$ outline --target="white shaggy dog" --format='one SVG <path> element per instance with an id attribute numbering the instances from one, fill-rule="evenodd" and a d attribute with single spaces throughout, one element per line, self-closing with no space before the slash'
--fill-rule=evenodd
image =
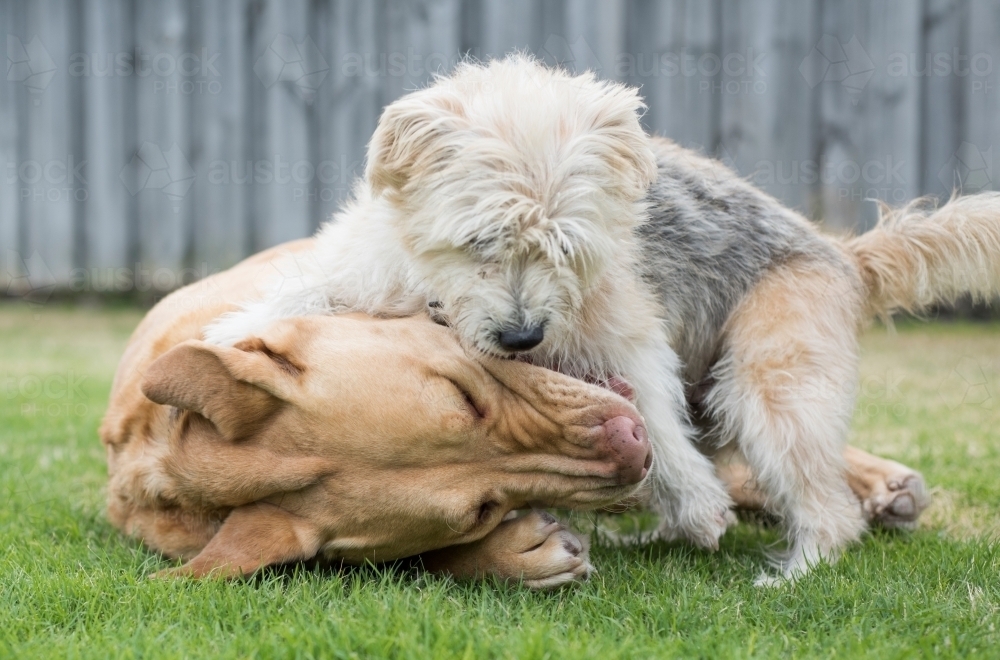
<path id="1" fill-rule="evenodd" d="M 545 67 L 522 55 L 481 65 L 464 64 L 429 87 L 407 95 L 387 107 L 370 143 L 366 171 L 351 204 L 320 231 L 316 253 L 299 278 L 284 281 L 264 299 L 206 328 L 206 340 L 233 344 L 278 318 L 312 312 L 363 311 L 378 315 L 408 315 L 428 309 L 453 327 L 465 345 L 497 356 L 530 353 L 530 361 L 582 378 L 630 382 L 654 446 L 653 478 L 656 507 L 670 536 L 682 536 L 703 547 L 715 548 L 726 528 L 730 497 L 715 475 L 711 462 L 692 444 L 678 357 L 668 343 L 668 334 L 652 291 L 640 282 L 636 228 L 645 216 L 643 197 L 657 175 L 657 162 L 638 119 L 644 105 L 635 89 Z"/>

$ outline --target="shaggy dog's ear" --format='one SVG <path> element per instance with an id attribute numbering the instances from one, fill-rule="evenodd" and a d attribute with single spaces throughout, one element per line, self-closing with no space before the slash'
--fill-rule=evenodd
<path id="1" fill-rule="evenodd" d="M 432 87 L 411 93 L 392 103 L 385 108 L 369 144 L 365 176 L 374 194 L 378 195 L 387 190 L 399 191 L 415 174 L 432 172 L 447 162 L 456 153 L 457 144 L 448 138 L 466 126 L 462 102 L 454 93 L 439 87 Z"/>
<path id="2" fill-rule="evenodd" d="M 154 402 L 196 412 L 210 421 L 225 438 L 235 440 L 247 437 L 259 430 L 280 406 L 293 384 L 296 368 L 284 357 L 268 349 L 260 339 L 248 339 L 234 347 L 215 346 L 198 340 L 191 340 L 176 346 L 154 361 L 147 371 L 142 387 L 143 393 Z"/>
<path id="3" fill-rule="evenodd" d="M 590 113 L 591 134 L 601 139 L 602 148 L 599 152 L 618 177 L 616 188 L 626 198 L 637 199 L 645 195 L 649 186 L 656 180 L 658 170 L 655 156 L 650 145 L 649 137 L 641 126 L 640 118 L 646 107 L 637 89 L 616 83 L 591 81 L 593 88 L 582 94 L 582 112 Z"/>

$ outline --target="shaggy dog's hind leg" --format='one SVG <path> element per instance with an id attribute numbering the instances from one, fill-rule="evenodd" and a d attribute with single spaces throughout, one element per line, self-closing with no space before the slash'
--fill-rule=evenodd
<path id="1" fill-rule="evenodd" d="M 808 269 L 785 266 L 767 275 L 741 303 L 726 327 L 725 352 L 713 371 L 716 384 L 705 400 L 710 414 L 719 425 L 722 441 L 735 441 L 748 462 L 764 496 L 766 508 L 780 517 L 789 537 L 789 550 L 773 559 L 786 579 L 801 575 L 820 560 L 834 560 L 845 545 L 857 539 L 865 526 L 861 508 L 848 483 L 844 450 L 853 407 L 857 375 L 857 318 L 861 298 L 853 278 L 832 266 L 812 266 Z"/>

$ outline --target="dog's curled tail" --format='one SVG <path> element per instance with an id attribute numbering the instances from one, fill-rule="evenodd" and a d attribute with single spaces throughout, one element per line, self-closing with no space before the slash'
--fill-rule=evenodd
<path id="1" fill-rule="evenodd" d="M 952 301 L 967 293 L 977 300 L 987 300 L 1000 290 L 1000 193 L 989 192 L 954 198 L 938 209 L 930 199 L 919 199 L 900 209 L 894 210 L 882 207 L 877 226 L 866 233 L 848 240 L 847 246 L 857 260 L 868 294 L 868 311 L 871 316 L 887 316 L 895 311 L 920 312 L 935 303 Z"/>

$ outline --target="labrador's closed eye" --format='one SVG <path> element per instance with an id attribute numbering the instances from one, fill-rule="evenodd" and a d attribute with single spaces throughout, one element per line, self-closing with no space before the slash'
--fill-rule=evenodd
<path id="1" fill-rule="evenodd" d="M 485 410 L 483 406 L 479 404 L 470 392 L 459 384 L 454 381 L 450 381 L 457 391 L 461 398 L 461 399 L 476 419 L 481 419 L 485 417 Z"/>

